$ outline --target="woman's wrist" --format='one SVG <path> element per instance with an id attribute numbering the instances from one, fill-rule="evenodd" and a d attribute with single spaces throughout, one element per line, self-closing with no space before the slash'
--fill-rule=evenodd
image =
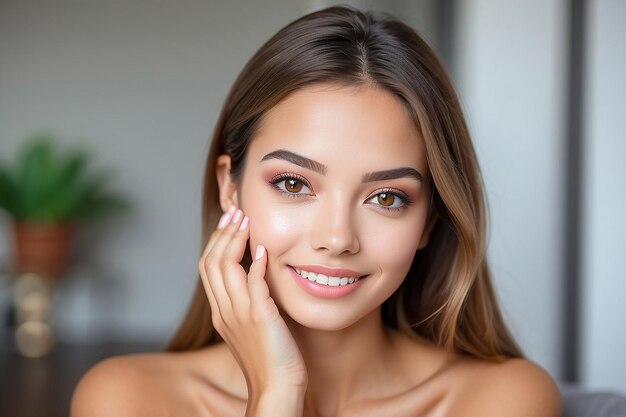
<path id="1" fill-rule="evenodd" d="M 286 386 L 280 387 L 267 388 L 261 392 L 249 396 L 245 417 L 298 417 L 302 416 L 303 412 L 304 399 L 306 388 L 298 386 Z"/>

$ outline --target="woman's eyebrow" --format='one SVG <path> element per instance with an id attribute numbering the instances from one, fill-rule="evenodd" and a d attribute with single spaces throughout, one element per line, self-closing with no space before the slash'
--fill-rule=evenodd
<path id="1" fill-rule="evenodd" d="M 403 167 L 387 170 L 370 172 L 363 175 L 362 179 L 362 183 L 403 178 L 407 177 L 416 179 L 420 183 L 423 179 L 422 175 L 415 169 L 410 167 Z"/>
<path id="2" fill-rule="evenodd" d="M 290 151 L 284 149 L 280 149 L 266 154 L 259 162 L 271 159 L 278 159 L 287 161 L 294 164 L 326 176 L 327 166 L 323 164 Z M 388 170 L 370 172 L 363 175 L 362 179 L 362 183 L 394 179 L 407 177 L 414 178 L 418 181 L 422 182 L 423 176 L 416 169 L 409 167 L 402 167 Z"/>
<path id="3" fill-rule="evenodd" d="M 267 154 L 262 158 L 260 162 L 271 159 L 278 159 L 285 160 L 291 163 L 298 165 L 302 167 L 316 172 L 322 175 L 326 175 L 327 170 L 327 166 L 318 162 L 284 149 L 280 149 Z"/>

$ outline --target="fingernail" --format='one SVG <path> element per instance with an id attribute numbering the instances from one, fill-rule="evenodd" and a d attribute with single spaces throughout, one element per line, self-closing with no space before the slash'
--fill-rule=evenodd
<path id="1" fill-rule="evenodd" d="M 247 227 L 249 220 L 248 216 L 245 216 L 239 228 L 239 230 L 243 230 Z"/>
<path id="2" fill-rule="evenodd" d="M 220 220 L 220 224 L 219 222 L 218 228 L 222 228 L 226 226 L 229 222 L 233 214 L 232 210 L 230 208 L 229 211 L 223 214 L 222 218 Z"/>
<path id="3" fill-rule="evenodd" d="M 260 259 L 263 255 L 265 251 L 265 249 L 263 245 L 258 245 L 256 251 L 255 260 L 256 260 Z"/>
<path id="4" fill-rule="evenodd" d="M 224 227 L 227 223 L 231 214 L 227 212 L 222 215 L 219 221 L 217 228 L 220 229 Z"/>
<path id="5" fill-rule="evenodd" d="M 232 219 L 233 224 L 234 223 L 238 222 L 241 218 L 242 212 L 241 210 L 237 210 L 234 215 Z"/>

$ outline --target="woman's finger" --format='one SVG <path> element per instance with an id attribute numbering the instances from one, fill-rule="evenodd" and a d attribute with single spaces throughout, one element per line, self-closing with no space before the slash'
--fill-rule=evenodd
<path id="1" fill-rule="evenodd" d="M 230 210 L 224 213 L 219 221 L 216 229 L 212 233 L 207 244 L 205 246 L 198 262 L 198 270 L 201 276 L 203 284 L 208 295 L 212 292 L 207 277 L 207 273 L 208 255 L 215 243 L 222 235 L 221 229 L 230 221 L 235 210 L 235 206 L 231 206 Z M 218 307 L 214 302 L 211 306 Z"/>
<path id="2" fill-rule="evenodd" d="M 223 213 L 217 225 L 215 230 L 214 230 L 205 246 L 201 257 L 205 257 L 212 248 L 217 240 L 221 235 L 221 229 L 228 225 L 236 209 L 236 208 L 233 204 L 227 212 Z"/>
<path id="3" fill-rule="evenodd" d="M 249 237 L 249 220 L 248 216 L 244 216 L 241 222 L 236 221 L 234 225 L 237 229 L 228 245 L 224 248 L 223 281 L 224 286 L 233 306 L 233 310 L 246 317 L 249 315 L 250 300 L 246 283 L 247 279 L 246 273 L 240 263 L 244 255 Z"/>
<path id="4" fill-rule="evenodd" d="M 279 313 L 274 302 L 270 297 L 269 288 L 265 279 L 267 263 L 267 255 L 264 245 L 258 245 L 255 254 L 255 259 L 252 264 L 248 276 L 248 286 L 250 293 L 250 301 L 255 320 L 261 320 L 269 316 L 274 316 Z"/>
<path id="5" fill-rule="evenodd" d="M 222 327 L 223 320 L 220 309 L 213 292 L 205 276 L 202 277 L 205 292 L 209 302 L 211 313 L 211 317 L 214 328 L 221 334 L 223 330 Z"/>
<path id="6" fill-rule="evenodd" d="M 204 271 L 204 276 L 205 288 L 213 294 L 217 308 L 220 310 L 221 317 L 228 316 L 231 314 L 232 310 L 230 299 L 224 287 L 222 278 L 223 270 L 222 266 L 223 262 L 223 250 L 232 238 L 233 231 L 232 220 L 236 211 L 230 210 L 223 215 L 217 229 L 213 233 L 207 248 L 204 253 L 201 263 L 201 267 Z"/>
<path id="7" fill-rule="evenodd" d="M 231 291 L 229 295 L 224 282 L 232 283 L 230 282 L 245 281 L 245 273 L 239 263 L 242 256 L 235 260 L 232 252 L 228 249 L 239 240 L 237 233 L 243 218 L 243 211 L 237 210 L 233 215 L 230 223 L 217 232 L 221 234 L 207 255 L 206 270 L 209 284 L 214 294 L 222 316 L 227 322 L 233 317 L 232 313 L 234 308 L 232 304 L 248 298 L 247 291 Z"/>

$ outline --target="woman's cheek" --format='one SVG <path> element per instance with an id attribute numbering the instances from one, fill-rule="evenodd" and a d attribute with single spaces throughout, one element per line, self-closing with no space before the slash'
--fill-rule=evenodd
<path id="1" fill-rule="evenodd" d="M 265 223 L 268 229 L 273 235 L 278 236 L 286 237 L 298 230 L 299 223 L 301 223 L 303 212 L 294 207 L 290 207 L 277 205 L 268 211 L 265 219 Z"/>
<path id="2" fill-rule="evenodd" d="M 414 258 L 417 248 L 417 242 L 404 242 L 396 241 L 391 243 L 383 249 L 381 249 L 380 255 L 380 259 L 384 259 L 390 271 L 392 276 L 398 277 L 398 279 L 403 280 L 409 270 Z"/>
<path id="3" fill-rule="evenodd" d="M 404 277 L 410 266 L 417 250 L 421 234 L 418 230 L 419 226 L 416 222 L 398 222 L 392 225 L 388 223 L 385 225 L 381 224 L 377 225 L 371 222 L 366 233 L 362 234 L 361 248 L 363 252 L 367 252 L 368 257 L 374 261 L 380 269 L 392 276 Z"/>
<path id="4" fill-rule="evenodd" d="M 256 250 L 256 245 L 261 244 L 265 246 L 270 257 L 279 255 L 295 245 L 298 236 L 302 236 L 302 223 L 303 217 L 301 211 L 291 208 L 267 206 L 264 210 L 251 210 L 249 215 L 250 219 L 250 246 L 251 250 Z"/>

